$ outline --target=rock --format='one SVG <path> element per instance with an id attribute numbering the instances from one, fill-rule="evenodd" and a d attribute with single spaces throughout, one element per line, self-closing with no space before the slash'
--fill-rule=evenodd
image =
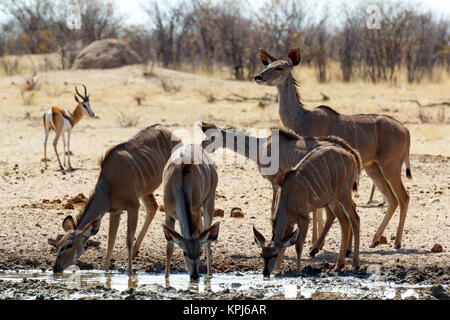
<path id="1" fill-rule="evenodd" d="M 141 59 L 136 52 L 132 50 L 130 46 L 125 41 L 114 39 L 105 39 L 103 40 L 99 40 L 94 42 L 79 52 L 72 66 L 73 69 L 100 69 L 117 68 L 126 65 L 137 64 L 141 63 Z"/>
<path id="2" fill-rule="evenodd" d="M 436 298 L 440 300 L 449 300 L 450 298 L 447 292 L 443 286 L 441 285 L 434 285 L 431 289 L 431 295 Z"/>
<path id="3" fill-rule="evenodd" d="M 387 244 L 388 243 L 386 237 L 385 236 L 381 236 L 380 241 L 379 239 L 379 244 Z"/>
<path id="4" fill-rule="evenodd" d="M 432 198 L 434 199 L 429 199 L 428 202 L 431 203 L 439 203 L 440 201 L 440 199 L 438 198 Z"/>
<path id="5" fill-rule="evenodd" d="M 69 202 L 67 202 L 63 207 L 63 209 L 73 210 L 74 208 L 73 203 Z"/>
<path id="6" fill-rule="evenodd" d="M 224 210 L 220 209 L 216 209 L 215 208 L 213 217 L 224 217 Z"/>
<path id="7" fill-rule="evenodd" d="M 229 215 L 233 218 L 242 218 L 244 217 L 244 213 L 243 213 L 241 208 L 236 208 L 238 207 L 231 209 L 231 215 Z"/>
<path id="8" fill-rule="evenodd" d="M 443 252 L 443 247 L 439 244 L 436 243 L 431 249 L 432 252 L 439 253 Z"/>

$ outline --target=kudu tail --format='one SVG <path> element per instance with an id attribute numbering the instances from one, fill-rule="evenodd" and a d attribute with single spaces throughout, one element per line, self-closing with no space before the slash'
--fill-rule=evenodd
<path id="1" fill-rule="evenodd" d="M 411 169 L 410 169 L 409 154 L 408 157 L 405 162 L 406 164 L 406 175 L 408 179 L 412 179 Z"/>
<path id="2" fill-rule="evenodd" d="M 406 175 L 408 179 L 412 179 L 412 176 L 410 166 L 410 146 L 408 146 L 407 153 L 405 161 L 406 171 Z M 409 137 L 409 131 L 408 133 L 408 139 Z"/>

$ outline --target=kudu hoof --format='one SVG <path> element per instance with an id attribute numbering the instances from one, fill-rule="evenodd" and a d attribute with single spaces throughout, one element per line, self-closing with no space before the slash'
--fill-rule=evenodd
<path id="1" fill-rule="evenodd" d="M 360 266 L 358 265 L 356 266 L 352 266 L 352 267 L 351 271 L 354 272 L 356 272 L 360 270 Z"/>
<path id="2" fill-rule="evenodd" d="M 312 249 L 309 254 L 310 254 L 310 255 L 313 259 L 315 256 L 319 251 L 319 250 L 315 248 L 316 249 Z"/>
<path id="3" fill-rule="evenodd" d="M 336 265 L 334 269 L 335 272 L 339 272 L 340 271 L 344 268 L 344 264 L 339 264 L 341 265 Z"/>
<path id="4" fill-rule="evenodd" d="M 380 242 L 378 241 L 376 241 L 372 243 L 370 247 L 370 248 L 374 248 L 380 244 Z"/>

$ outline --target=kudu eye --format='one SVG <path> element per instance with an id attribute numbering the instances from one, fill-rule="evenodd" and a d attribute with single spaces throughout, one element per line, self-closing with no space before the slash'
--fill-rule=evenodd
<path id="1" fill-rule="evenodd" d="M 283 70 L 283 66 L 279 65 L 274 69 L 277 71 L 282 71 Z"/>
<path id="2" fill-rule="evenodd" d="M 73 247 L 73 244 L 68 244 L 66 247 L 66 249 L 69 249 Z"/>

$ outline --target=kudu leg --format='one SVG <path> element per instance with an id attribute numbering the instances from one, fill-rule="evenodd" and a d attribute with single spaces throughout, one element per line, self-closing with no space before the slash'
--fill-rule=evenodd
<path id="1" fill-rule="evenodd" d="M 395 167 L 389 167 L 387 168 L 382 168 L 383 174 L 388 182 L 399 204 L 400 210 L 400 214 L 399 223 L 395 240 L 395 248 L 400 249 L 404 226 L 405 221 L 408 208 L 409 204 L 410 197 L 406 189 L 403 184 L 401 177 L 401 168 Z"/>
<path id="2" fill-rule="evenodd" d="M 348 235 L 347 244 L 346 257 L 348 257 L 350 256 L 352 252 L 353 240 L 353 232 L 351 227 Z"/>
<path id="3" fill-rule="evenodd" d="M 172 256 L 173 255 L 174 245 L 171 241 L 167 241 L 166 248 L 166 259 L 165 278 L 167 279 L 169 278 L 170 268 Z M 169 212 L 166 212 L 165 219 L 165 225 L 171 229 L 174 229 L 175 225 L 175 221 L 172 217 L 171 219 Z"/>
<path id="4" fill-rule="evenodd" d="M 105 260 L 104 265 L 104 270 L 107 271 L 109 270 L 113 250 L 115 243 L 117 233 L 120 222 L 121 217 L 121 213 L 111 212 L 110 213 L 110 222 L 109 226 L 108 243 L 107 251 Z"/>
<path id="5" fill-rule="evenodd" d="M 156 213 L 158 208 L 158 205 L 155 198 L 153 194 L 141 197 L 144 204 L 146 211 L 146 215 L 144 223 L 142 228 L 135 242 L 133 250 L 133 258 L 137 257 L 141 244 Z"/>
<path id="6" fill-rule="evenodd" d="M 317 210 L 313 210 L 313 220 L 312 237 L 312 243 L 315 243 L 317 241 L 318 231 L 318 215 Z"/>
<path id="7" fill-rule="evenodd" d="M 310 256 L 313 257 L 318 253 L 320 249 L 322 249 L 323 245 L 325 241 L 325 238 L 335 220 L 335 215 L 331 212 L 329 208 L 325 208 L 325 209 L 327 216 L 327 218 L 324 227 L 321 232 L 316 242 L 313 243 L 310 252 Z"/>
<path id="8" fill-rule="evenodd" d="M 384 218 L 382 222 L 376 232 L 374 236 L 370 247 L 372 248 L 376 247 L 379 243 L 382 235 L 398 205 L 398 201 L 391 188 L 387 182 L 378 164 L 375 163 L 365 168 L 366 171 L 369 176 L 374 182 L 376 186 L 384 196 L 387 202 L 387 210 Z"/>
<path id="9" fill-rule="evenodd" d="M 349 220 L 345 215 L 341 207 L 338 202 L 335 200 L 328 204 L 330 210 L 335 216 L 338 220 L 340 225 L 341 231 L 341 240 L 340 249 L 334 270 L 337 271 L 341 270 L 345 264 L 345 255 L 347 247 L 347 242 L 348 236 L 350 229 L 350 224 Z"/>
<path id="10" fill-rule="evenodd" d="M 350 222 L 350 229 L 348 233 L 347 248 L 347 254 L 350 250 L 351 253 L 351 248 L 352 234 L 354 241 L 354 252 L 352 264 L 352 270 L 354 271 L 359 270 L 360 265 L 359 264 L 359 258 L 360 236 L 360 219 L 357 213 L 356 209 L 356 205 L 351 198 L 351 194 L 340 198 L 340 205 L 345 214 L 348 218 Z"/>
<path id="11" fill-rule="evenodd" d="M 369 199 L 367 203 L 367 204 L 371 204 L 373 202 L 373 198 L 376 187 L 375 188 L 375 183 L 373 183 Z"/>
<path id="12" fill-rule="evenodd" d="M 127 209 L 127 236 L 126 241 L 128 253 L 128 274 L 130 278 L 132 276 L 133 268 L 132 270 L 133 264 L 132 265 L 133 255 L 133 248 L 135 232 L 137 227 L 138 218 L 138 214 L 139 206 Z"/>
<path id="13" fill-rule="evenodd" d="M 323 213 L 322 208 L 318 209 L 317 208 L 318 224 L 318 231 L 319 235 L 323 232 L 324 226 L 323 217 Z M 325 241 L 325 239 L 323 239 L 321 243 L 320 249 L 322 249 L 324 245 Z"/>
<path id="14" fill-rule="evenodd" d="M 305 215 L 307 216 L 300 218 L 298 222 L 299 232 L 299 236 L 295 244 L 295 246 L 297 257 L 297 264 L 296 266 L 298 271 L 302 270 L 301 269 L 301 257 L 304 245 L 305 240 L 307 235 L 310 220 L 309 215 Z"/>
<path id="15" fill-rule="evenodd" d="M 215 202 L 215 193 L 213 193 L 206 201 L 203 206 L 203 214 L 204 226 L 204 230 L 208 229 L 211 226 L 213 218 Z M 211 253 L 212 255 L 211 248 L 211 243 L 206 243 L 205 246 L 206 257 L 207 265 L 207 274 L 208 276 L 212 276 L 212 270 Z"/>

